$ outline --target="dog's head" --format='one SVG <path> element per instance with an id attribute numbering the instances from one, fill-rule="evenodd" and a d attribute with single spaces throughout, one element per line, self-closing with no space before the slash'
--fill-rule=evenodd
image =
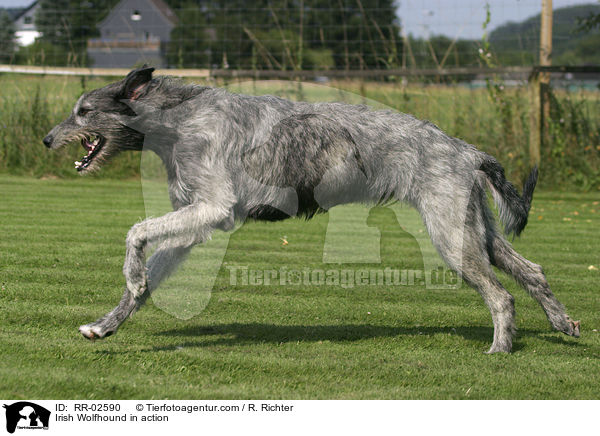
<path id="1" fill-rule="evenodd" d="M 113 156 L 124 150 L 139 150 L 143 148 L 144 135 L 126 125 L 135 114 L 130 105 L 145 96 L 151 86 L 153 68 L 145 66 L 130 72 L 123 80 L 84 94 L 78 100 L 68 118 L 53 128 L 42 142 L 49 148 L 56 149 L 75 141 L 80 141 L 87 154 L 79 161 L 75 162 L 75 167 L 78 172 L 83 173 L 98 169 L 106 161 Z"/>

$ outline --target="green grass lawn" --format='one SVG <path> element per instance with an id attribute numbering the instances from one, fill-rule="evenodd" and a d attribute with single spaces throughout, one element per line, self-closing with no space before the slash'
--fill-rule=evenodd
<path id="1" fill-rule="evenodd" d="M 391 287 L 366 285 L 352 287 L 308 285 L 231 285 L 227 266 L 236 265 L 257 269 L 327 268 L 322 259 L 328 214 L 307 222 L 295 219 L 277 223 L 248 223 L 231 236 L 224 261 L 206 309 L 187 321 L 170 315 L 150 302 L 112 337 L 93 343 L 82 338 L 76 328 L 104 314 L 118 302 L 123 288 L 122 266 L 125 236 L 130 226 L 146 215 L 139 181 L 114 181 L 102 179 L 50 180 L 0 176 L 0 398 L 22 399 L 67 398 L 106 399 L 153 398 L 198 399 L 286 398 L 291 399 L 576 399 L 600 398 L 600 307 L 598 294 L 600 274 L 600 198 L 595 194 L 537 192 L 527 230 L 513 243 L 522 254 L 543 266 L 554 291 L 573 318 L 582 320 L 582 337 L 577 340 L 552 331 L 540 307 L 504 274 L 499 277 L 516 299 L 518 334 L 511 355 L 484 355 L 492 341 L 492 319 L 477 292 L 465 286 L 457 290 L 429 290 L 420 285 Z M 381 265 L 404 269 L 423 268 L 417 240 L 399 228 L 388 208 L 372 209 L 369 223 L 381 230 Z M 343 269 L 365 267 L 361 265 L 342 265 Z"/>

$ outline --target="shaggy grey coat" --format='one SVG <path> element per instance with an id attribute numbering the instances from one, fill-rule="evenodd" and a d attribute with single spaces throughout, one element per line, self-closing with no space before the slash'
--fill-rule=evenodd
<path id="1" fill-rule="evenodd" d="M 447 264 L 481 294 L 492 315 L 495 335 L 489 352 L 510 352 L 515 328 L 513 297 L 503 288 L 492 270 L 492 264 L 515 278 L 543 308 L 552 326 L 568 335 L 579 336 L 579 323 L 571 320 L 551 292 L 541 267 L 520 256 L 498 231 L 486 200 L 486 189 L 491 190 L 507 233 L 519 234 L 525 227 L 538 172 L 534 169 L 525 184 L 522 195 L 505 179 L 502 167 L 493 157 L 458 139 L 450 137 L 434 125 L 405 114 L 338 103 L 317 103 L 293 102 L 276 97 L 237 95 L 221 89 L 182 84 L 167 77 L 152 78 L 152 68 L 145 67 L 132 71 L 125 79 L 81 96 L 68 119 L 54 128 L 43 141 L 48 147 L 57 148 L 79 138 L 88 154 L 75 167 L 83 173 L 99 168 L 103 162 L 121 150 L 146 148 L 158 154 L 166 166 L 173 212 L 135 224 L 127 235 L 124 269 L 126 288 L 119 306 L 96 322 L 79 327 L 82 334 L 89 339 L 102 338 L 114 333 L 124 320 L 142 305 L 146 298 L 186 255 L 192 246 L 206 240 L 215 229 L 231 230 L 236 222 L 250 218 L 276 220 L 295 215 L 311 216 L 338 204 L 353 202 L 377 203 L 398 200 L 414 206 L 420 214 L 434 245 Z M 144 251 L 151 243 L 159 248 L 146 263 Z"/>

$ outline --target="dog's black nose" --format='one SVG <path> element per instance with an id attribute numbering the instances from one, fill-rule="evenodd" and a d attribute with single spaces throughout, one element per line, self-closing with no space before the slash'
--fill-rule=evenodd
<path id="1" fill-rule="evenodd" d="M 44 145 L 47 147 L 51 147 L 53 140 L 53 136 L 49 135 L 47 135 L 43 140 Z"/>

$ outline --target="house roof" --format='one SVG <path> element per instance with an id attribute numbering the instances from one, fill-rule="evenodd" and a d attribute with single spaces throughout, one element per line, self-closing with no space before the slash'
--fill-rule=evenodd
<path id="1" fill-rule="evenodd" d="M 162 0 L 150 0 L 151 4 L 152 2 L 156 8 L 160 10 L 163 15 L 173 24 L 175 25 L 178 23 L 178 19 L 176 15 L 168 5 Z"/>
<path id="2" fill-rule="evenodd" d="M 16 21 L 36 6 L 39 2 L 39 0 L 35 0 L 37 1 L 32 2 L 29 6 L 20 11 L 15 17 L 14 15 L 13 21 Z"/>
<path id="3" fill-rule="evenodd" d="M 176 14 L 172 10 L 163 0 L 146 0 L 146 2 L 152 5 L 155 9 L 159 11 L 164 18 L 173 25 L 175 26 L 179 21 Z M 128 0 L 123 0 L 114 6 L 105 18 L 98 23 L 98 27 L 104 25 L 110 18 L 114 10 L 118 8 L 121 4 Z"/>

